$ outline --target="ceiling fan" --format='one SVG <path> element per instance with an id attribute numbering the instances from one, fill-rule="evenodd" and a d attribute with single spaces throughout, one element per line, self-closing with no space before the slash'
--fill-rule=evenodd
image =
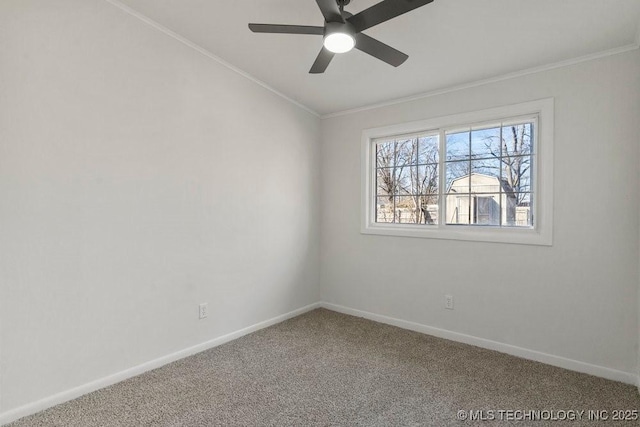
<path id="1" fill-rule="evenodd" d="M 365 10 L 354 15 L 344 10 L 344 6 L 349 4 L 351 0 L 316 0 L 325 21 L 324 27 L 316 26 L 282 25 L 249 23 L 249 29 L 254 32 L 262 33 L 321 35 L 324 39 L 323 47 L 309 72 L 313 74 L 324 73 L 335 54 L 348 52 L 354 47 L 391 65 L 397 67 L 409 59 L 407 55 L 381 42 L 362 33 L 362 31 L 432 2 L 434 0 L 385 0 Z"/>

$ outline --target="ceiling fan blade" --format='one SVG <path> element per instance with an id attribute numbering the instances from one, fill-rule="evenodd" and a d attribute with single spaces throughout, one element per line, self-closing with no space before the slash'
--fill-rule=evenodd
<path id="1" fill-rule="evenodd" d="M 324 31 L 324 27 L 310 26 L 288 25 L 260 24 L 250 23 L 249 28 L 252 32 L 259 33 L 272 33 L 295 34 L 323 35 Z"/>
<path id="2" fill-rule="evenodd" d="M 408 55 L 401 52 L 377 40 L 362 33 L 358 33 L 356 36 L 356 48 L 395 67 L 397 67 L 403 63 L 408 59 Z"/>
<path id="3" fill-rule="evenodd" d="M 324 17 L 326 22 L 344 22 L 341 12 L 336 0 L 316 0 L 317 3 Z"/>
<path id="4" fill-rule="evenodd" d="M 415 9 L 433 2 L 433 0 L 384 0 L 379 3 L 347 19 L 354 27 L 357 33 L 359 32 Z"/>
<path id="5" fill-rule="evenodd" d="M 324 73 L 335 54 L 323 47 L 310 70 L 309 73 L 313 74 L 317 74 Z"/>

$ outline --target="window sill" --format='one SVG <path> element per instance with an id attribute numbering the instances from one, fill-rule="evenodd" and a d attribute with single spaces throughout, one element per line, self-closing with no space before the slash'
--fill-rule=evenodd
<path id="1" fill-rule="evenodd" d="M 530 228 L 522 228 L 514 229 L 485 226 L 472 227 L 464 226 L 451 226 L 399 224 L 389 225 L 376 223 L 363 226 L 360 233 L 364 234 L 403 237 L 437 239 L 514 244 L 531 245 L 552 246 L 552 239 L 550 233 Z"/>

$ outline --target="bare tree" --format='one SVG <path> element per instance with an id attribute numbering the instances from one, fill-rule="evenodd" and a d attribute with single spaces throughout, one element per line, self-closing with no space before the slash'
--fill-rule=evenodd
<path id="1" fill-rule="evenodd" d="M 517 206 L 529 201 L 529 197 L 527 193 L 531 191 L 530 186 L 531 150 L 532 132 L 533 126 L 529 123 L 520 124 L 502 127 L 500 144 L 497 146 L 493 143 L 496 137 L 492 136 L 487 137 L 485 145 L 492 157 L 500 160 L 500 165 L 501 171 L 496 171 L 496 176 L 500 176 L 502 180 L 508 184 L 509 189 L 517 199 Z M 495 168 L 487 163 L 482 166 L 488 169 Z"/>
<path id="2" fill-rule="evenodd" d="M 393 204 L 393 195 L 397 193 L 397 184 L 395 178 L 395 173 L 393 168 L 395 156 L 395 143 L 384 143 L 376 145 L 376 150 L 377 181 L 378 193 L 379 195 L 380 190 L 389 197 L 389 202 Z"/>
<path id="3" fill-rule="evenodd" d="M 518 205 L 522 202 L 526 196 L 520 193 L 525 190 L 530 190 L 530 174 L 531 160 L 530 156 L 531 152 L 531 132 L 532 126 L 528 124 L 510 126 L 513 139 L 512 146 L 503 138 L 502 145 L 502 162 L 505 166 L 503 169 L 503 177 L 516 194 L 518 198 Z"/>

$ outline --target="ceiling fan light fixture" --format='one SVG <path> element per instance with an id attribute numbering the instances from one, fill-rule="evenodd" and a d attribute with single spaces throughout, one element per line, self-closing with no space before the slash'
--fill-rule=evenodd
<path id="1" fill-rule="evenodd" d="M 334 53 L 345 53 L 353 49 L 355 45 L 355 39 L 351 35 L 344 33 L 333 33 L 325 36 L 324 43 L 325 48 Z"/>
<path id="2" fill-rule="evenodd" d="M 343 23 L 328 23 L 326 27 L 324 38 L 324 47 L 331 52 L 336 53 L 345 53 L 353 49 L 356 43 L 355 38 L 355 32 L 350 25 Z"/>

